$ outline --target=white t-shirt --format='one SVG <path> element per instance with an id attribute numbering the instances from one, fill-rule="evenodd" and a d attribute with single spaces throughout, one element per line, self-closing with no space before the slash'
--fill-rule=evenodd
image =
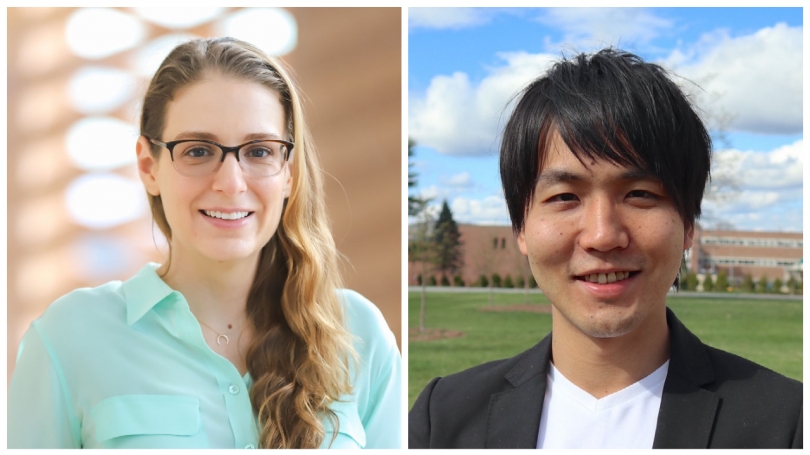
<path id="1" fill-rule="evenodd" d="M 536 448 L 652 448 L 664 383 L 667 375 L 669 360 L 651 374 L 637 382 L 613 394 L 597 399 L 569 381 L 551 363 L 547 379 L 547 383 Z"/>

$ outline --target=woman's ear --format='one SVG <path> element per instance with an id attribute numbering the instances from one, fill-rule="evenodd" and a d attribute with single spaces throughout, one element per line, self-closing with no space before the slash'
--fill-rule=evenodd
<path id="1" fill-rule="evenodd" d="M 137 162 L 139 175 L 147 192 L 153 196 L 160 196 L 159 186 L 156 178 L 157 164 L 157 159 L 151 154 L 151 146 L 148 140 L 145 136 L 140 136 L 136 144 Z"/>
<path id="2" fill-rule="evenodd" d="M 286 179 L 284 187 L 284 197 L 285 199 L 289 197 L 291 193 L 292 184 L 293 180 L 292 174 L 291 163 L 287 162 L 285 173 L 286 173 Z"/>

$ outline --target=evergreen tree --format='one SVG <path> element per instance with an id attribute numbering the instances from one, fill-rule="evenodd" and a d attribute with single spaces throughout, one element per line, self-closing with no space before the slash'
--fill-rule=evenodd
<path id="1" fill-rule="evenodd" d="M 697 288 L 698 284 L 698 280 L 697 276 L 694 272 L 690 272 L 686 275 L 686 279 L 684 280 L 686 284 L 686 289 L 690 291 L 695 291 Z"/>
<path id="2" fill-rule="evenodd" d="M 450 283 L 448 279 L 445 275 L 442 275 L 440 283 L 441 283 L 441 286 L 450 286 Z"/>
<path id="3" fill-rule="evenodd" d="M 798 284 L 794 276 L 791 275 L 788 280 L 787 282 L 788 292 L 791 294 L 795 294 L 798 286 L 797 287 Z"/>
<path id="4" fill-rule="evenodd" d="M 437 286 L 437 281 L 435 277 L 436 276 L 431 275 L 428 280 L 428 286 Z"/>
<path id="5" fill-rule="evenodd" d="M 434 235 L 435 249 L 435 262 L 436 270 L 441 272 L 442 275 L 455 273 L 462 265 L 460 233 L 457 225 L 453 218 L 446 200 L 445 200 L 435 225 Z"/>
<path id="6" fill-rule="evenodd" d="M 719 272 L 717 276 L 717 280 L 715 286 L 715 290 L 718 292 L 727 292 L 729 285 L 727 275 L 723 272 Z"/>
<path id="7" fill-rule="evenodd" d="M 703 291 L 706 292 L 712 292 L 714 289 L 714 285 L 713 280 L 711 275 L 707 273 L 705 276 L 703 283 Z"/>
<path id="8" fill-rule="evenodd" d="M 502 285 L 501 281 L 501 277 L 498 273 L 494 273 L 492 276 L 492 287 L 501 287 Z"/>
<path id="9" fill-rule="evenodd" d="M 478 282 L 478 286 L 483 287 L 488 287 L 489 285 L 489 281 L 485 274 L 484 276 L 483 274 L 481 275 L 480 276 Z"/>
<path id="10" fill-rule="evenodd" d="M 507 274 L 505 278 L 504 277 L 503 286 L 505 288 L 514 288 L 514 285 L 512 280 L 511 275 Z"/>
<path id="11" fill-rule="evenodd" d="M 414 154 L 413 147 L 415 146 L 415 142 L 409 138 L 408 143 L 408 153 L 409 161 L 408 165 L 409 169 L 408 176 L 408 188 L 417 187 L 417 174 L 411 171 L 413 164 L 410 159 Z M 408 195 L 408 216 L 416 216 L 424 209 L 425 205 L 421 199 L 415 196 Z"/>
<path id="12" fill-rule="evenodd" d="M 519 289 L 521 289 L 525 287 L 526 283 L 526 281 L 522 275 L 518 275 L 515 281 L 515 287 Z"/>
<path id="13" fill-rule="evenodd" d="M 464 287 L 465 283 L 460 274 L 456 274 L 453 279 L 453 285 L 457 287 Z"/>
<path id="14" fill-rule="evenodd" d="M 750 274 L 746 274 L 743 279 L 741 286 L 742 291 L 747 293 L 751 293 L 755 291 L 755 287 L 752 276 Z"/>
<path id="15" fill-rule="evenodd" d="M 761 293 L 769 292 L 768 291 L 768 282 L 767 277 L 763 275 L 759 280 L 756 287 L 756 292 Z"/>
<path id="16" fill-rule="evenodd" d="M 773 283 L 772 292 L 777 294 L 781 294 L 782 292 L 782 288 L 783 284 L 781 280 L 782 279 L 776 278 Z"/>

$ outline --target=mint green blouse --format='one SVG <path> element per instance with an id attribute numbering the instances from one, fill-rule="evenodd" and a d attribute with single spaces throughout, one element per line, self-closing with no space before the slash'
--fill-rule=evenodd
<path id="1" fill-rule="evenodd" d="M 150 263 L 127 282 L 114 281 L 96 288 L 75 290 L 54 302 L 41 317 L 33 322 L 22 340 L 8 395 L 8 448 L 258 448 L 259 431 L 248 393 L 252 383 L 249 373 L 242 377 L 231 362 L 211 350 L 204 340 L 200 326 L 182 294 L 170 288 L 156 273 L 158 264 Z M 322 447 L 341 448 L 401 448 L 401 360 L 394 338 L 377 307 L 359 294 L 349 290 L 340 290 L 347 327 L 354 336 L 359 362 L 351 371 L 353 392 L 330 406 L 340 421 L 335 441 L 331 441 L 334 430 L 327 418 L 323 422 L 327 432 Z"/>

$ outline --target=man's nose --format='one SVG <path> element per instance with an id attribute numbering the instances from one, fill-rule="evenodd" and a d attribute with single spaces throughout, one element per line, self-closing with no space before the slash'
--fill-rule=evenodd
<path id="1" fill-rule="evenodd" d="M 585 250 L 608 251 L 618 248 L 626 248 L 629 244 L 629 234 L 616 203 L 607 197 L 597 197 L 592 200 L 589 205 L 585 207 L 585 214 L 582 221 L 582 227 L 579 239 L 579 245 Z"/>

